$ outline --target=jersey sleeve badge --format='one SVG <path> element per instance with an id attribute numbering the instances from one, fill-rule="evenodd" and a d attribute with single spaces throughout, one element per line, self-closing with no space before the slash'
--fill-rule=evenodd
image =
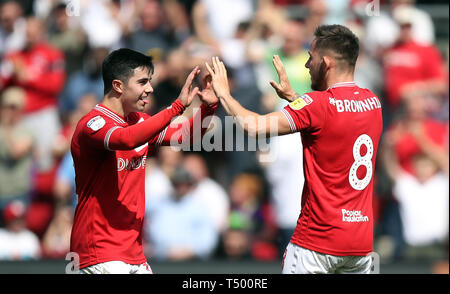
<path id="1" fill-rule="evenodd" d="M 94 131 L 97 131 L 101 129 L 106 123 L 106 121 L 100 116 L 95 116 L 95 117 L 88 121 L 87 123 L 87 127 L 88 127 Z"/>
<path id="2" fill-rule="evenodd" d="M 295 100 L 290 103 L 289 104 L 290 108 L 294 110 L 299 110 L 313 102 L 312 98 L 306 94 L 303 95 L 299 97 Z"/>

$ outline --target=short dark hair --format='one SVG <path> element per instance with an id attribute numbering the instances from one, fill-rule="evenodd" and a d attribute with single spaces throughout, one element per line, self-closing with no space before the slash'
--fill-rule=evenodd
<path id="1" fill-rule="evenodd" d="M 349 67 L 354 68 L 359 54 L 359 41 L 357 37 L 351 30 L 344 26 L 340 25 L 321 25 L 315 30 L 314 35 L 316 39 L 316 48 L 321 51 L 329 50 L 337 54 L 339 59 L 343 60 Z"/>
<path id="2" fill-rule="evenodd" d="M 152 72 L 154 71 L 154 67 L 151 56 L 148 56 L 136 51 L 126 48 L 122 48 L 112 52 L 107 56 L 103 62 L 102 67 L 102 74 L 104 85 L 104 95 L 111 91 L 112 87 L 112 82 L 114 79 L 118 79 L 125 83 L 127 83 L 129 79 L 133 74 L 135 69 L 141 67 L 148 68 Z"/>

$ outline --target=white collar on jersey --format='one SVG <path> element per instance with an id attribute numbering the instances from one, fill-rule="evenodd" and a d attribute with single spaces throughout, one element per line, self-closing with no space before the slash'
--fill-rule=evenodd
<path id="1" fill-rule="evenodd" d="M 328 90 L 332 88 L 343 87 L 352 87 L 356 86 L 355 82 L 353 81 L 349 82 L 342 82 L 334 84 L 326 89 Z"/>
<path id="2" fill-rule="evenodd" d="M 115 121 L 116 122 L 120 124 L 124 124 L 125 122 L 120 116 L 106 108 L 101 106 L 98 103 L 95 107 L 96 110 L 101 112 L 105 115 L 109 117 Z"/>

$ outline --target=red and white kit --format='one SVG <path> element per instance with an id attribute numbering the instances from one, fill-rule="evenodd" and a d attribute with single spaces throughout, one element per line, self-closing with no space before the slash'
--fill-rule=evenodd
<path id="1" fill-rule="evenodd" d="M 76 191 L 78 195 L 78 203 L 75 214 L 71 238 L 71 251 L 79 255 L 81 269 L 90 266 L 111 261 L 120 261 L 133 265 L 146 263 L 146 259 L 143 253 L 142 242 L 142 231 L 145 208 L 145 185 L 144 181 L 146 157 L 154 150 L 148 147 L 159 145 L 169 145 L 172 137 L 176 132 L 192 129 L 192 124 L 195 117 L 188 121 L 175 127 L 168 127 L 172 119 L 184 111 L 183 106 L 177 99 L 170 107 L 151 117 L 142 113 L 131 113 L 125 118 L 115 113 L 100 103 L 89 113 L 80 120 L 73 136 L 71 148 L 76 174 Z M 201 120 L 210 116 L 218 105 L 211 107 L 203 105 L 196 114 L 201 116 Z"/>
<path id="2" fill-rule="evenodd" d="M 373 234 L 373 220 L 372 207 L 373 181 L 377 151 L 382 129 L 382 114 L 380 101 L 370 90 L 360 88 L 352 82 L 334 84 L 325 91 L 316 91 L 305 94 L 281 110 L 287 118 L 293 132 L 300 132 L 303 144 L 305 181 L 302 196 L 302 208 L 291 243 L 307 249 L 326 254 L 338 256 L 364 256 L 372 252 Z"/>

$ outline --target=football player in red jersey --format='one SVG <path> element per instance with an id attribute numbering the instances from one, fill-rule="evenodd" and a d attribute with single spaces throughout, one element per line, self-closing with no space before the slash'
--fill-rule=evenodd
<path id="1" fill-rule="evenodd" d="M 340 25 L 324 25 L 317 28 L 309 52 L 310 56 L 305 66 L 310 70 L 313 91 L 302 95 L 295 93 L 290 84 L 283 65 L 278 56 L 273 56 L 273 62 L 279 76 L 280 82 L 270 82 L 280 97 L 290 102 L 282 111 L 273 112 L 266 115 L 259 115 L 244 108 L 231 96 L 224 64 L 216 57 L 212 59 L 212 66 L 205 64 L 212 77 L 213 87 L 221 103 L 229 115 L 233 115 L 246 132 L 266 136 L 274 135 L 274 127 L 279 135 L 300 132 L 303 145 L 303 164 L 305 180 L 302 196 L 302 207 L 296 228 L 285 252 L 282 273 L 369 273 L 372 267 L 373 219 L 372 208 L 373 178 L 377 151 L 382 129 L 382 118 L 380 101 L 370 90 L 358 87 L 354 82 L 353 76 L 359 49 L 358 38 L 347 28 Z"/>
<path id="2" fill-rule="evenodd" d="M 102 66 L 105 95 L 103 101 L 79 121 L 72 139 L 71 148 L 76 176 L 76 190 L 78 197 L 71 237 L 71 252 L 77 254 L 79 258 L 78 266 L 81 273 L 153 273 L 143 253 L 142 242 L 142 232 L 145 207 L 145 188 L 144 179 L 146 159 L 154 146 L 170 144 L 174 136 L 180 141 L 192 134 L 193 122 L 200 116 L 202 131 L 197 133 L 204 133 L 206 123 L 203 119 L 210 119 L 218 102 L 210 83 L 204 83 L 204 88 L 201 92 L 198 87 L 193 87 L 193 81 L 200 71 L 198 67 L 194 68 L 187 78 L 179 96 L 169 107 L 152 116 L 142 113 L 153 90 L 150 82 L 153 72 L 152 58 L 132 50 L 123 48 L 112 52 L 105 59 Z M 190 105 L 196 94 L 204 103 L 190 120 L 174 126 L 169 124 L 173 118 L 183 113 L 186 107 Z"/>

